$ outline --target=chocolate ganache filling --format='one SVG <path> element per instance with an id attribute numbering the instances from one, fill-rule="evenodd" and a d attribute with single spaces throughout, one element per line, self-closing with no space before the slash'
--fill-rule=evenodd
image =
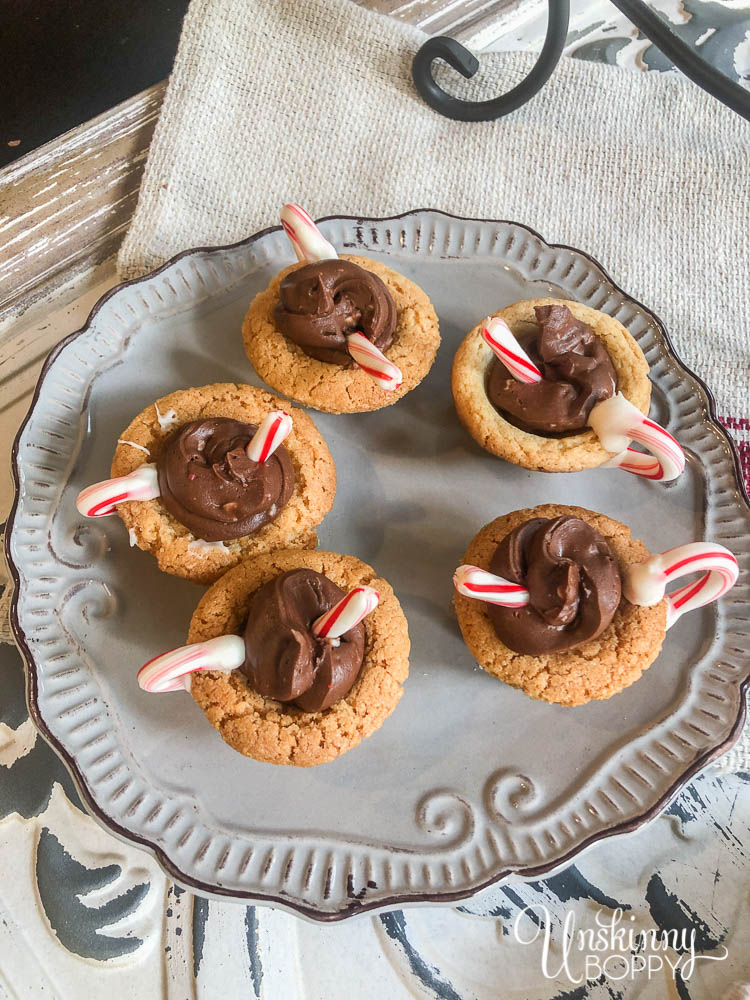
<path id="1" fill-rule="evenodd" d="M 342 635 L 339 640 L 327 640 L 316 637 L 311 630 L 313 622 L 345 596 L 345 592 L 323 574 L 307 569 L 297 569 L 286 572 L 265 584 L 252 596 L 245 633 L 246 660 L 241 668 L 255 691 L 264 696 L 282 702 L 290 702 L 306 712 L 321 712 L 345 697 L 357 679 L 364 659 L 365 629 L 362 622 Z"/>
<path id="2" fill-rule="evenodd" d="M 557 436 L 576 432 L 586 427 L 589 414 L 596 403 L 613 396 L 617 388 L 617 376 L 605 345 L 588 325 L 575 318 L 567 306 L 559 305 L 535 306 L 538 328 L 516 333 L 518 341 L 543 374 L 542 382 L 528 384 L 516 381 L 499 359 L 495 359 L 490 370 L 487 385 L 487 394 L 490 401 L 509 421 L 521 429 L 547 436 Z"/>
<path id="3" fill-rule="evenodd" d="M 515 528 L 498 546 L 490 566 L 490 572 L 522 585 L 529 591 L 530 603 L 524 607 L 514 609 L 488 604 L 488 611 L 498 636 L 506 646 L 518 653 L 536 655 L 558 652 L 573 648 L 598 637 L 610 623 L 619 605 L 621 596 L 621 576 L 614 554 L 605 539 L 588 523 L 576 517 L 566 515 L 554 519 L 534 518 Z"/>
<path id="4" fill-rule="evenodd" d="M 275 310 L 276 324 L 286 337 L 301 347 L 306 354 L 318 360 L 346 367 L 352 366 L 353 362 L 347 348 L 346 335 L 359 331 L 383 352 L 391 345 L 398 324 L 395 304 L 384 282 L 375 274 L 352 262 L 340 259 L 329 259 L 307 264 L 287 274 L 280 284 L 280 298 Z"/>
<path id="5" fill-rule="evenodd" d="M 168 511 L 197 537 L 210 542 L 228 540 L 252 534 L 276 517 L 289 500 L 294 489 L 295 471 L 289 454 L 282 444 L 263 464 L 248 458 L 245 449 L 258 427 L 227 418 L 211 418 L 189 422 L 179 428 L 169 441 L 157 464 L 158 480 L 161 498 Z"/>

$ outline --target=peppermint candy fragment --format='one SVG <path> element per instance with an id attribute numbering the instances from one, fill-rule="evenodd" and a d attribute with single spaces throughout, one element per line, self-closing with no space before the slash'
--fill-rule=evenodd
<path id="1" fill-rule="evenodd" d="M 666 595 L 667 605 L 667 630 L 684 614 L 718 600 L 734 586 L 738 577 L 739 569 L 736 557 L 727 549 L 720 545 L 709 542 L 696 542 L 684 545 L 650 557 L 646 562 L 628 566 L 623 579 L 623 594 L 630 603 L 640 606 L 653 606 L 664 598 L 667 584 L 676 579 L 695 572 L 703 571 L 701 578 Z"/>
<path id="2" fill-rule="evenodd" d="M 685 455 L 680 445 L 672 435 L 657 423 L 645 416 L 619 392 L 613 396 L 596 404 L 591 411 L 588 422 L 595 432 L 606 451 L 617 453 L 601 467 L 606 468 L 619 468 L 639 476 L 657 481 L 673 481 L 685 470 Z M 647 449 L 649 454 L 645 455 L 629 446 L 631 441 L 635 441 Z"/>
<path id="3" fill-rule="evenodd" d="M 290 434 L 293 428 L 293 422 L 291 416 L 281 409 L 269 413 L 264 419 L 253 437 L 246 447 L 246 455 L 252 460 L 259 463 L 265 462 Z"/>
<path id="4" fill-rule="evenodd" d="M 464 564 L 457 568 L 453 577 L 454 588 L 464 596 L 504 607 L 515 608 L 526 606 L 529 602 L 529 591 L 521 585 L 510 581 L 470 564 Z"/>
<path id="5" fill-rule="evenodd" d="M 356 332 L 347 336 L 347 348 L 354 361 L 363 371 L 374 379 L 383 390 L 390 391 L 397 390 L 402 386 L 403 378 L 401 370 L 393 363 L 370 341 L 362 333 Z"/>
<path id="6" fill-rule="evenodd" d="M 200 670 L 229 672 L 240 667 L 245 661 L 245 644 L 241 637 L 234 635 L 225 635 L 203 642 L 186 645 L 163 653 L 149 661 L 138 671 L 137 679 L 140 687 L 149 693 L 163 693 L 180 690 L 190 690 L 190 674 Z"/>
<path id="7" fill-rule="evenodd" d="M 531 360 L 518 341 L 508 325 L 500 317 L 493 317 L 488 320 L 480 333 L 483 339 L 516 380 L 527 384 L 540 382 L 543 378 L 541 371 Z"/>
<path id="8" fill-rule="evenodd" d="M 145 463 L 126 476 L 113 478 L 91 485 L 80 492 L 76 500 L 77 509 L 83 515 L 89 517 L 105 516 L 115 513 L 117 504 L 128 501 L 154 499 L 160 496 L 156 465 Z"/>
<path id="9" fill-rule="evenodd" d="M 337 639 L 358 624 L 377 607 L 380 599 L 379 592 L 372 587 L 361 585 L 354 588 L 324 614 L 313 622 L 312 631 L 315 636 L 325 639 Z"/>
<path id="10" fill-rule="evenodd" d="M 326 240 L 308 213 L 298 204 L 290 203 L 283 206 L 281 213 L 281 223 L 291 242 L 299 261 L 308 263 L 328 259 L 335 259 L 339 256 L 332 244 Z"/>

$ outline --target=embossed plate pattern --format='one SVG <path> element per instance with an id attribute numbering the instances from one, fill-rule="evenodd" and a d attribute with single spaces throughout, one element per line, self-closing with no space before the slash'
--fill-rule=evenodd
<path id="1" fill-rule="evenodd" d="M 411 671 L 400 706 L 379 732 L 333 764 L 306 771 L 247 761 L 225 746 L 188 695 L 148 696 L 135 683 L 136 668 L 156 652 L 181 643 L 202 588 L 158 574 L 152 559 L 130 546 L 118 519 L 84 524 L 72 501 L 82 485 L 107 476 L 115 439 L 136 412 L 174 388 L 228 380 L 257 382 L 242 352 L 239 329 L 248 301 L 292 255 L 280 229 L 267 230 L 234 247 L 189 251 L 151 275 L 117 288 L 98 304 L 85 328 L 60 345 L 47 363 L 13 455 L 17 492 L 6 548 L 16 585 L 13 627 L 28 664 L 28 701 L 37 724 L 70 768 L 92 813 L 119 835 L 150 848 L 173 877 L 203 892 L 277 903 L 318 919 L 335 919 L 370 908 L 462 898 L 501 878 L 548 873 L 601 837 L 635 828 L 658 812 L 684 782 L 737 737 L 743 720 L 743 687 L 750 671 L 747 573 L 750 562 L 750 512 L 739 483 L 735 453 L 713 416 L 708 392 L 677 360 L 656 317 L 621 291 L 594 260 L 571 248 L 547 245 L 539 235 L 516 223 L 463 220 L 425 209 L 387 220 L 328 219 L 321 228 L 336 246 L 382 258 L 426 288 L 440 316 L 443 345 L 429 378 L 397 405 L 369 415 L 315 415 L 340 470 L 337 503 L 320 531 L 321 547 L 357 554 L 391 581 L 407 613 L 412 639 Z M 463 645 L 451 609 L 451 575 L 473 533 L 499 513 L 540 502 L 577 502 L 627 522 L 653 551 L 707 536 L 735 550 L 743 570 L 738 586 L 719 606 L 686 616 L 671 630 L 660 658 L 637 684 L 608 701 L 570 710 L 536 702 L 479 671 Z M 464 333 L 488 312 L 519 298 L 551 294 L 571 297 L 618 317 L 639 341 L 649 362 L 654 386 L 652 414 L 681 439 L 690 460 L 680 481 L 665 487 L 607 470 L 552 476 L 527 472 L 496 460 L 476 447 L 457 422 L 448 387 L 451 358 Z"/>

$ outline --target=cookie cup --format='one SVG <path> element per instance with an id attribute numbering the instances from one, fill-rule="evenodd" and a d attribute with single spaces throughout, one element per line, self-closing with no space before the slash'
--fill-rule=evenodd
<path id="1" fill-rule="evenodd" d="M 409 641 L 407 622 L 391 586 L 370 567 L 354 557 L 322 551 L 309 552 L 296 549 L 276 552 L 247 560 L 227 573 L 205 593 L 191 620 L 188 643 L 200 642 L 226 634 L 243 634 L 249 599 L 262 585 L 289 570 L 303 568 L 318 571 L 347 591 L 360 583 L 375 587 L 380 592 L 380 604 L 364 620 L 366 635 L 364 661 L 357 679 L 346 697 L 322 712 L 312 713 L 264 697 L 253 690 L 242 673 L 201 672 L 192 675 L 191 694 L 224 740 L 236 751 L 263 762 L 306 767 L 329 762 L 354 747 L 380 727 L 399 702 L 408 673 Z"/>
<path id="2" fill-rule="evenodd" d="M 341 255 L 341 259 L 353 262 L 377 275 L 384 282 L 395 302 L 397 313 L 397 328 L 391 345 L 385 353 L 388 359 L 400 368 L 404 381 L 399 389 L 390 391 L 383 390 L 373 378 L 357 367 L 346 368 L 310 357 L 297 345 L 285 337 L 276 325 L 274 314 L 282 279 L 302 264 L 296 264 L 281 271 L 251 303 L 243 324 L 243 338 L 246 353 L 257 373 L 270 387 L 296 401 L 319 410 L 334 413 L 362 412 L 380 409 L 396 402 L 420 383 L 432 366 L 440 341 L 437 315 L 427 295 L 413 282 L 379 262 L 361 256 Z"/>
<path id="3" fill-rule="evenodd" d="M 284 443 L 295 469 L 295 486 L 290 500 L 277 517 L 253 534 L 217 543 L 208 543 L 199 539 L 169 513 L 160 498 L 118 504 L 117 511 L 130 534 L 131 542 L 154 556 L 161 571 L 203 584 L 211 583 L 246 557 L 280 548 L 315 548 L 318 542 L 315 529 L 331 508 L 336 493 L 336 469 L 326 443 L 308 415 L 261 389 L 243 384 L 219 383 L 202 387 L 176 391 L 159 399 L 140 413 L 121 434 L 111 467 L 111 477 L 124 476 L 146 462 L 157 462 L 172 433 L 181 425 L 195 420 L 221 416 L 258 425 L 270 411 L 281 408 L 290 412 L 294 423 L 292 432 Z M 171 410 L 176 413 L 176 422 L 163 427 L 158 417 L 164 421 Z"/>
<path id="4" fill-rule="evenodd" d="M 635 682 L 659 655 L 666 629 L 666 600 L 650 607 L 633 606 L 623 597 L 611 623 L 598 638 L 571 650 L 537 656 L 517 653 L 505 646 L 496 633 L 485 603 L 455 593 L 454 603 L 464 641 L 479 664 L 485 671 L 534 698 L 566 706 L 578 706 L 593 700 L 607 699 Z M 481 530 L 472 541 L 462 562 L 488 570 L 497 546 L 514 529 L 531 518 L 554 518 L 565 515 L 575 516 L 587 522 L 601 534 L 611 546 L 621 571 L 631 564 L 644 561 L 650 554 L 641 541 L 633 538 L 628 527 L 606 516 L 579 507 L 549 504 L 512 512 L 497 518 Z"/>
<path id="5" fill-rule="evenodd" d="M 561 438 L 549 438 L 522 430 L 511 423 L 491 404 L 486 391 L 487 380 L 495 355 L 482 338 L 481 332 L 486 323 L 485 318 L 466 335 L 455 356 L 451 376 L 451 387 L 458 416 L 475 441 L 487 451 L 514 464 L 536 471 L 557 472 L 573 472 L 600 466 L 613 456 L 602 447 L 593 429 Z M 491 315 L 503 319 L 516 335 L 528 323 L 536 324 L 534 307 L 548 305 L 566 305 L 576 318 L 588 324 L 605 345 L 617 375 L 619 391 L 646 416 L 649 410 L 651 390 L 648 364 L 638 344 L 618 320 L 577 302 L 550 298 L 520 301 Z"/>

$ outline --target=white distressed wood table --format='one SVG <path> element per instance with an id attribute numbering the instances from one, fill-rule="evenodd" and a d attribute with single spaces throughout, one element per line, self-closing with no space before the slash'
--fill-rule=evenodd
<path id="1" fill-rule="evenodd" d="M 314 925 L 276 910 L 203 900 L 171 884 L 150 856 L 113 838 L 84 813 L 66 771 L 35 731 L 26 713 L 22 665 L 7 628 L 7 592 L 0 602 L 0 997 L 175 997 L 360 998 L 433 997 L 487 1000 L 662 997 L 738 1000 L 742 993 L 731 985 L 750 980 L 750 775 L 713 770 L 697 778 L 659 819 L 632 836 L 598 844 L 567 871 L 542 881 L 496 887 L 462 906 L 410 909 L 329 926 Z M 96 299 L 116 282 L 113 256 L 134 209 L 139 180 L 164 90 L 159 84 L 0 172 L 0 457 L 7 467 L 11 440 L 26 410 L 42 361 L 54 343 L 81 325 Z M 476 49 L 537 46 L 544 32 L 545 4 L 537 0 L 356 0 L 377 10 L 419 24 L 431 33 L 450 33 Z M 655 5 L 711 62 L 750 85 L 750 1 L 660 0 Z M 642 69 L 666 69 L 663 58 L 604 0 L 574 2 L 569 51 L 580 58 L 603 60 Z M 640 956 L 611 964 L 611 923 L 620 914 L 622 928 L 666 935 L 666 949 L 654 948 L 650 967 Z M 600 929 L 605 950 L 577 948 L 575 931 Z M 0 516 L 6 517 L 11 502 L 9 478 L 0 479 Z"/>

